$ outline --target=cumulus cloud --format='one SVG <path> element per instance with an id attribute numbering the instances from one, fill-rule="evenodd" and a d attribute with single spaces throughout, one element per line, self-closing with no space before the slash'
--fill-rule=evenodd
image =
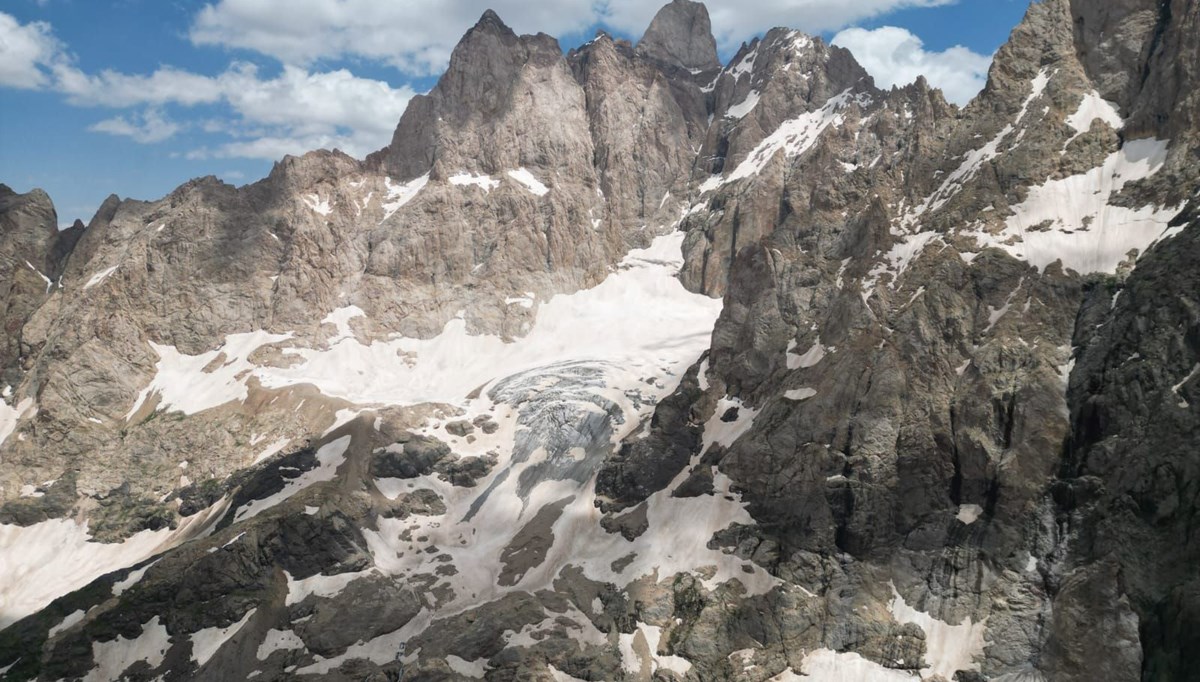
<path id="1" fill-rule="evenodd" d="M 23 25 L 10 15 L 0 12 L 0 86 L 27 89 L 35 89 L 45 86 L 49 80 L 46 71 L 60 59 L 61 46 L 52 34 L 50 25 L 44 22 L 33 22 Z"/>
<path id="2" fill-rule="evenodd" d="M 834 37 L 832 43 L 849 49 L 860 63 L 874 78 L 880 87 L 909 84 L 922 74 L 933 86 L 941 89 L 949 101 L 963 106 L 983 88 L 992 59 L 991 55 L 981 55 L 961 46 L 955 46 L 941 52 L 926 51 L 922 39 L 902 28 L 887 26 L 872 30 L 853 28 L 843 30 Z"/>
<path id="3" fill-rule="evenodd" d="M 359 57 L 384 62 L 415 75 L 431 75 L 443 69 L 454 45 L 485 9 L 491 7 L 517 32 L 544 32 L 559 36 L 600 24 L 622 34 L 639 37 L 664 1 L 628 0 L 416 0 L 401 2 L 374 0 L 218 0 L 203 7 L 196 15 L 189 35 L 195 44 L 250 50 L 275 57 L 285 63 L 305 65 L 321 59 Z M 785 26 L 815 33 L 837 29 L 896 9 L 950 4 L 957 0 L 755 0 L 706 0 L 720 47 L 727 50 L 772 27 Z"/>
<path id="4" fill-rule="evenodd" d="M 238 139 L 192 154 L 196 156 L 243 157 L 275 159 L 286 153 L 300 153 L 322 147 L 336 147 L 360 157 L 385 145 L 414 91 L 406 85 L 395 89 L 386 82 L 358 77 L 344 69 L 316 73 L 297 66 L 284 66 L 276 76 L 264 77 L 256 65 L 235 61 L 223 73 L 211 76 L 163 65 L 149 74 L 130 74 L 107 70 L 91 74 L 77 67 L 62 44 L 54 38 L 49 25 L 36 22 L 23 25 L 8 15 L 0 12 L 0 86 L 56 90 L 74 106 L 143 110 L 104 119 L 89 127 L 89 131 L 127 137 L 142 144 L 168 140 L 186 127 L 166 115 L 164 107 L 183 109 L 204 105 L 224 105 L 231 115 L 208 119 L 196 127 L 204 132 Z"/>
<path id="5" fill-rule="evenodd" d="M 191 40 L 198 45 L 213 45 L 250 50 L 275 57 L 285 63 L 305 65 L 324 58 L 361 57 L 390 64 L 405 72 L 417 75 L 435 74 L 444 68 L 454 44 L 489 6 L 519 32 L 545 32 L 557 35 L 582 30 L 594 23 L 594 0 L 422 0 L 399 2 L 372 0 L 221 0 L 203 7 L 197 14 L 190 31 Z"/>
<path id="6" fill-rule="evenodd" d="M 149 109 L 140 113 L 129 116 L 118 116 L 101 121 L 89 127 L 90 131 L 128 137 L 139 143 L 146 144 L 160 142 L 173 136 L 181 129 L 181 125 L 168 119 L 158 109 Z"/>

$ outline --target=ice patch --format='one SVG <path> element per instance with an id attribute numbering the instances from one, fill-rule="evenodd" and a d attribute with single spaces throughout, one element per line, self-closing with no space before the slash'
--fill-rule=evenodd
<path id="1" fill-rule="evenodd" d="M 336 328 L 336 332 L 334 336 L 329 338 L 327 342 L 331 344 L 346 338 L 352 338 L 354 334 L 349 325 L 349 321 L 357 317 L 365 317 L 366 313 L 360 308 L 354 305 L 350 305 L 336 309 L 328 314 L 321 322 L 323 324 L 333 324 Z"/>
<path id="2" fill-rule="evenodd" d="M 750 408 L 744 405 L 741 399 L 726 396 L 719 400 L 713 414 L 704 425 L 702 453 L 714 444 L 718 444 L 724 447 L 729 447 L 752 427 L 755 418 L 760 410 Z M 728 411 L 737 408 L 737 416 L 732 421 L 726 422 L 722 418 Z"/>
<path id="3" fill-rule="evenodd" d="M 33 398 L 26 398 L 11 407 L 8 403 L 0 399 L 0 446 L 15 429 L 21 419 L 36 413 Z"/>
<path id="4" fill-rule="evenodd" d="M 25 264 L 46 283 L 46 293 L 50 292 L 53 286 L 53 283 L 51 279 L 45 275 L 27 260 L 24 260 Z"/>
<path id="5" fill-rule="evenodd" d="M 821 344 L 819 340 L 807 351 L 801 355 L 793 353 L 797 346 L 797 342 L 793 339 L 789 343 L 786 353 L 787 363 L 787 368 L 791 370 L 813 367 L 822 361 L 826 355 L 826 348 Z"/>
<path id="6" fill-rule="evenodd" d="M 1190 403 L 1180 394 L 1180 390 L 1188 383 L 1200 373 L 1200 363 L 1197 363 L 1193 368 L 1190 373 L 1179 382 L 1172 387 L 1172 392 L 1180 398 L 1178 406 L 1182 408 L 1188 408 Z"/>
<path id="7" fill-rule="evenodd" d="M 276 440 L 270 444 L 256 456 L 252 464 L 257 464 L 268 459 L 284 449 L 290 443 L 290 439 L 285 437 Z"/>
<path id="8" fill-rule="evenodd" d="M 331 575 L 316 574 L 307 578 L 299 580 L 293 578 L 285 571 L 288 591 L 285 602 L 286 607 L 298 604 L 311 595 L 326 598 L 333 597 L 342 592 L 349 583 L 372 574 L 374 569 L 363 571 Z"/>
<path id="9" fill-rule="evenodd" d="M 517 169 L 508 171 L 507 175 L 525 187 L 528 191 L 537 196 L 544 196 L 549 192 L 549 188 L 542 183 L 529 171 L 524 166 Z"/>
<path id="10" fill-rule="evenodd" d="M 521 296 L 513 297 L 509 297 L 504 300 L 505 305 L 519 305 L 524 308 L 531 309 L 535 302 L 536 298 L 534 292 L 526 292 Z"/>

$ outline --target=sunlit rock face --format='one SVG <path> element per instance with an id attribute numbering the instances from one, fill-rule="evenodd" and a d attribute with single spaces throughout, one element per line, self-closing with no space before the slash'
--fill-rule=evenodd
<path id="1" fill-rule="evenodd" d="M 325 150 L 281 160 L 266 179 L 240 189 L 199 178 L 155 203 L 109 199 L 90 223 L 59 232 L 48 196 L 0 191 L 0 284 L 6 292 L 0 355 L 0 676 L 6 679 L 393 680 L 1187 680 L 1197 666 L 1196 499 L 1200 350 L 1196 137 L 1197 5 L 1184 2 L 1049 0 L 1035 4 L 996 56 L 985 91 L 961 110 L 924 82 L 881 91 L 848 52 L 787 28 L 772 29 L 721 65 L 703 5 L 677 0 L 662 9 L 637 45 L 602 35 L 565 55 L 548 35 L 518 36 L 490 11 L 464 36 L 439 84 L 408 107 L 389 146 L 362 161 Z"/>

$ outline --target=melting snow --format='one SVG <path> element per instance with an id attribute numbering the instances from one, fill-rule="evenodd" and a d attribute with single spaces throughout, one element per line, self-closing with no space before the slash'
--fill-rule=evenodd
<path id="1" fill-rule="evenodd" d="M 522 185 L 533 194 L 539 196 L 545 196 L 550 190 L 542 183 L 529 171 L 526 168 L 522 167 L 515 170 L 511 170 L 507 172 L 508 176 L 515 180 Z"/>
<path id="2" fill-rule="evenodd" d="M 805 387 L 798 389 L 785 391 L 784 397 L 789 400 L 796 401 L 803 401 L 815 396 L 818 392 L 814 389 Z"/>
<path id="3" fill-rule="evenodd" d="M 806 655 L 800 665 L 804 675 L 798 675 L 790 669 L 772 678 L 767 682 L 913 682 L 914 677 L 905 671 L 890 669 L 852 652 L 845 653 L 824 649 L 819 649 Z"/>
<path id="4" fill-rule="evenodd" d="M 77 610 L 66 616 L 59 624 L 50 628 L 47 635 L 48 638 L 52 638 L 59 633 L 69 629 L 83 620 L 86 614 L 84 610 Z"/>

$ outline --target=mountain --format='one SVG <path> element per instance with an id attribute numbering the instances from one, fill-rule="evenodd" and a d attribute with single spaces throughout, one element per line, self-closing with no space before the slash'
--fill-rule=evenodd
<path id="1" fill-rule="evenodd" d="M 1034 5 L 995 58 L 984 92 L 960 110 L 924 81 L 883 91 L 847 51 L 796 31 L 775 28 L 720 65 L 704 5 L 673 0 L 635 45 L 604 34 L 565 55 L 551 36 L 518 36 L 489 10 L 462 39 L 437 85 L 405 111 L 390 145 L 361 161 L 328 150 L 280 160 L 266 179 L 240 189 L 203 177 L 152 203 L 110 197 L 90 223 L 60 232 L 48 196 L 0 188 L 0 280 L 5 296 L 0 462 L 0 678 L 16 680 L 460 680 L 1191 680 L 1200 665 L 1200 540 L 1196 539 L 1200 425 L 1200 100 L 1200 6 L 1186 0 L 1044 0 Z"/>

